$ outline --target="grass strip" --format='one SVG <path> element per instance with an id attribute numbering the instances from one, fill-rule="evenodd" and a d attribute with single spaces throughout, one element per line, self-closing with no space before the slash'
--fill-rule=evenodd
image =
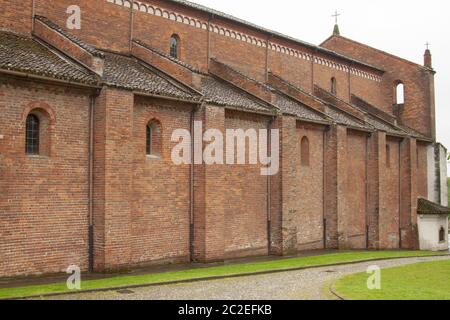
<path id="1" fill-rule="evenodd" d="M 199 280 L 214 277 L 224 277 L 266 272 L 287 270 L 301 268 L 323 266 L 344 263 L 350 263 L 378 259 L 384 259 L 414 257 L 431 256 L 437 254 L 432 252 L 408 251 L 358 251 L 314 256 L 279 259 L 271 261 L 237 264 L 228 264 L 221 266 L 202 268 L 196 268 L 178 271 L 141 275 L 131 276 L 119 276 L 108 278 L 82 281 L 81 287 L 81 291 L 85 291 L 133 286 L 161 284 L 180 281 Z M 74 291 L 68 290 L 65 282 L 57 283 L 0 289 L 0 299 L 5 299 L 43 295 L 66 293 L 74 293 Z"/>
<path id="2" fill-rule="evenodd" d="M 369 275 L 366 273 L 360 273 L 344 277 L 336 281 L 333 286 L 335 292 L 345 299 L 352 300 L 450 300 L 450 260 L 444 260 L 440 261 L 426 262 L 416 264 L 392 268 L 382 270 L 381 275 L 381 290 L 369 290 L 367 287 L 367 282 Z"/>

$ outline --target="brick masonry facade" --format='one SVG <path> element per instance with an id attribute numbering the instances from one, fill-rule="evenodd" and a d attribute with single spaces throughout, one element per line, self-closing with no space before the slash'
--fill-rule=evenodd
<path id="1" fill-rule="evenodd" d="M 209 76 L 259 103 L 273 107 L 274 115 L 260 111 L 242 110 L 205 99 L 195 102 L 159 95 L 151 95 L 99 81 L 99 85 L 81 85 L 72 82 L 54 81 L 49 77 L 26 77 L 26 73 L 0 72 L 0 273 L 0 277 L 62 272 L 73 263 L 85 270 L 103 271 L 144 265 L 198 261 L 206 262 L 260 255 L 286 255 L 313 249 L 417 249 L 417 197 L 428 197 L 427 150 L 435 141 L 433 69 L 420 66 L 337 35 L 330 37 L 319 48 L 175 1 L 161 0 L 130 1 L 124 0 L 104 0 L 12 1 L 0 0 L 0 29 L 35 39 L 102 78 L 104 59 L 32 16 L 44 16 L 62 29 L 96 49 L 135 58 L 171 78 L 170 82 L 201 93 L 204 77 Z M 192 130 L 194 121 L 203 121 L 203 132 L 209 129 L 280 129 L 280 171 L 271 177 L 260 175 L 261 165 L 175 165 L 170 158 L 175 143 L 170 137 L 175 129 Z M 30 112 L 41 119 L 41 155 L 25 155 L 25 121 Z M 276 93 L 324 117 L 323 123 L 278 110 Z M 366 126 L 373 113 L 353 105 L 355 95 L 380 112 L 376 118 L 387 126 L 408 128 L 401 134 Z M 343 123 L 324 113 L 330 106 L 322 100 L 321 90 L 329 91 L 332 77 L 337 82 L 332 108 L 361 126 Z M 146 156 L 146 126 L 151 120 L 159 124 L 159 153 L 157 157 Z M 81 10 L 81 30 L 66 30 L 67 7 L 77 4 Z M 178 60 L 168 58 L 170 37 L 175 34 L 180 38 Z M 405 103 L 395 107 L 393 91 L 399 81 L 405 85 Z"/>

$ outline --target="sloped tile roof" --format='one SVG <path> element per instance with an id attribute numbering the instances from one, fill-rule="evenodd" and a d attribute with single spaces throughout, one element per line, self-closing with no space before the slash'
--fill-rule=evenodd
<path id="1" fill-rule="evenodd" d="M 202 77 L 201 90 L 205 97 L 205 101 L 217 105 L 237 108 L 242 110 L 262 112 L 265 113 L 275 114 L 277 110 L 269 105 L 250 95 L 231 84 L 210 76 Z"/>
<path id="2" fill-rule="evenodd" d="M 422 134 L 411 128 L 407 126 L 402 124 L 398 124 L 397 126 L 407 133 L 409 135 L 417 139 L 427 141 L 432 141 L 432 139 Z"/>
<path id="3" fill-rule="evenodd" d="M 111 53 L 104 53 L 105 57 L 103 80 L 106 85 L 158 95 L 194 101 L 199 100 L 201 96 L 188 88 L 167 77 L 163 74 L 140 61 L 132 57 Z"/>
<path id="4" fill-rule="evenodd" d="M 418 200 L 418 208 L 417 210 L 418 214 L 435 214 L 450 215 L 450 208 L 442 206 L 438 204 L 422 198 L 421 198 L 419 199 Z"/>
<path id="5" fill-rule="evenodd" d="M 277 75 L 271 74 L 274 76 L 284 84 L 289 87 L 307 96 L 321 104 L 325 106 L 324 114 L 325 114 L 330 118 L 336 123 L 342 125 L 349 126 L 358 129 L 368 130 L 370 131 L 374 129 L 371 126 L 359 120 L 329 103 L 321 99 L 316 96 L 309 93 L 300 88 L 283 78 Z"/>
<path id="6" fill-rule="evenodd" d="M 334 106 L 327 105 L 325 109 L 325 114 L 332 118 L 336 123 L 347 126 L 359 129 L 370 130 L 372 130 L 372 128 L 366 124 L 357 120 L 353 117 L 338 109 L 333 107 Z"/>
<path id="7" fill-rule="evenodd" d="M 405 135 L 405 132 L 399 128 L 389 124 L 369 114 L 368 113 L 366 120 L 367 124 L 368 123 L 378 130 L 386 132 L 387 134 L 398 135 Z"/>
<path id="8" fill-rule="evenodd" d="M 76 64 L 69 59 L 56 53 L 46 46 L 33 39 L 28 37 L 7 32 L 0 32 L 0 69 L 22 72 L 40 76 L 53 78 L 80 83 L 93 85 L 97 84 L 99 79 L 94 73 L 83 67 Z"/>
<path id="9" fill-rule="evenodd" d="M 153 47 L 138 39 L 133 39 L 133 42 L 163 57 L 190 70 L 191 71 L 197 73 L 201 73 L 201 71 L 197 68 L 178 59 L 173 57 L 169 54 L 163 52 Z"/>
<path id="10" fill-rule="evenodd" d="M 382 109 L 375 106 L 359 97 L 355 95 L 352 95 L 352 106 L 359 110 L 368 114 L 368 122 L 371 122 L 372 125 L 378 129 L 393 134 L 399 134 L 407 135 L 423 140 L 430 140 L 430 139 L 405 125 L 396 122 L 396 118 L 393 116 L 381 110 Z"/>
<path id="11" fill-rule="evenodd" d="M 284 95 L 285 94 L 278 93 L 276 96 L 276 104 L 284 114 L 289 114 L 297 117 L 302 119 L 314 121 L 319 122 L 325 122 L 330 121 L 326 117 L 318 112 L 316 112 L 291 98 Z"/>
<path id="12" fill-rule="evenodd" d="M 71 34 L 67 32 L 56 24 L 44 16 L 36 15 L 35 18 L 40 21 L 47 25 L 50 28 L 56 31 L 70 40 L 88 52 L 95 56 L 99 57 L 103 57 L 103 53 L 102 52 L 87 44 Z"/>

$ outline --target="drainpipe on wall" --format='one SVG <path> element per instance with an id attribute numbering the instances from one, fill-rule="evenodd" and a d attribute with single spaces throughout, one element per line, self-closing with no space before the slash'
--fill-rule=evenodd
<path id="1" fill-rule="evenodd" d="M 89 119 L 89 135 L 88 168 L 88 213 L 89 217 L 88 238 L 88 262 L 89 272 L 94 272 L 94 229 L 93 206 L 93 181 L 94 153 L 94 118 L 95 102 L 99 92 L 96 93 L 90 96 Z"/>
<path id="2" fill-rule="evenodd" d="M 315 74 L 315 59 L 317 51 L 317 49 L 315 49 L 312 54 L 311 59 L 311 93 L 314 93 Z"/>
<path id="3" fill-rule="evenodd" d="M 271 253 L 272 241 L 271 243 L 272 238 L 271 225 L 272 227 L 271 221 L 272 223 L 271 214 L 271 183 L 272 179 L 270 174 L 268 174 L 267 177 L 267 225 L 268 247 L 268 252 L 269 256 Z M 268 122 L 268 135 L 267 133 L 268 138 L 267 142 L 268 146 L 267 147 L 267 151 L 271 153 L 271 149 L 272 144 L 271 137 L 271 133 L 272 125 L 276 117 L 272 117 Z"/>
<path id="4" fill-rule="evenodd" d="M 327 137 L 328 131 L 332 128 L 328 125 L 323 132 L 323 151 L 322 149 L 323 155 L 323 193 L 322 197 L 323 201 L 323 243 L 324 249 L 327 249 L 327 217 L 326 213 L 327 209 L 326 201 L 327 179 L 326 168 L 327 160 L 326 162 L 327 147 L 328 141 Z"/>
<path id="5" fill-rule="evenodd" d="M 401 139 L 398 143 L 398 182 L 399 180 L 398 196 L 399 204 L 398 202 L 399 214 L 399 249 L 402 249 L 403 244 L 402 243 L 402 196 L 401 198 L 402 192 L 402 178 L 401 180 L 402 174 L 401 149 L 402 141 Z"/>
<path id="6" fill-rule="evenodd" d="M 266 45 L 265 60 L 265 80 L 266 84 L 268 82 L 269 64 L 269 51 L 270 41 L 271 37 L 268 37 L 266 41 Z"/>
<path id="7" fill-rule="evenodd" d="M 351 71 L 353 67 L 353 62 L 351 62 L 349 66 L 348 77 L 348 90 L 349 102 L 351 98 L 351 82 L 352 78 L 351 75 Z"/>
<path id="8" fill-rule="evenodd" d="M 369 151 L 369 141 L 372 136 L 373 138 L 373 134 L 367 134 L 366 137 L 366 144 L 365 175 L 365 186 L 366 190 L 365 195 L 365 209 L 366 231 L 366 249 L 369 249 L 370 243 L 370 227 L 369 223 L 370 223 L 368 215 L 369 209 L 369 203 L 368 205 L 369 199 L 369 183 L 368 179 L 369 175 L 368 171 L 369 167 L 369 158 L 370 160 Z"/>
<path id="9" fill-rule="evenodd" d="M 35 10 L 35 0 L 33 0 L 32 3 L 32 9 L 31 24 L 32 33 L 34 33 L 35 26 L 34 26 Z"/>
<path id="10" fill-rule="evenodd" d="M 136 1 L 132 0 L 131 2 L 130 15 L 130 32 L 129 47 L 130 55 L 132 51 L 133 36 L 134 30 L 134 2 Z"/>
<path id="11" fill-rule="evenodd" d="M 207 69 L 209 70 L 210 65 L 211 53 L 211 22 L 214 18 L 215 16 L 214 14 L 210 14 L 208 18 L 207 35 Z"/>

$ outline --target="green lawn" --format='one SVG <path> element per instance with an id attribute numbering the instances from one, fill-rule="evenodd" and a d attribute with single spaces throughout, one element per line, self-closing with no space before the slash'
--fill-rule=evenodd
<path id="1" fill-rule="evenodd" d="M 424 256 L 435 255 L 436 253 L 429 252 L 409 251 L 359 251 L 355 252 L 351 252 L 331 254 L 317 256 L 282 259 L 271 261 L 240 264 L 230 264 L 221 266 L 205 268 L 198 268 L 187 270 L 136 276 L 120 276 L 103 279 L 82 281 L 82 290 L 88 290 L 104 288 L 113 288 L 137 285 L 155 284 L 169 282 L 223 276 L 228 276 L 280 270 L 285 270 L 306 267 L 330 265 L 338 263 L 365 261 L 369 260 L 402 257 Z M 39 285 L 24 287 L 0 289 L 0 298 L 10 298 L 37 295 L 68 292 L 65 282 L 45 285 Z"/>
<path id="2" fill-rule="evenodd" d="M 357 300 L 450 300 L 450 259 L 444 261 L 428 262 L 405 266 L 382 270 L 381 273 L 381 290 L 367 290 L 367 281 L 369 274 L 365 273 L 361 273 L 345 277 L 339 280 L 333 285 L 336 292 L 346 299 Z"/>

